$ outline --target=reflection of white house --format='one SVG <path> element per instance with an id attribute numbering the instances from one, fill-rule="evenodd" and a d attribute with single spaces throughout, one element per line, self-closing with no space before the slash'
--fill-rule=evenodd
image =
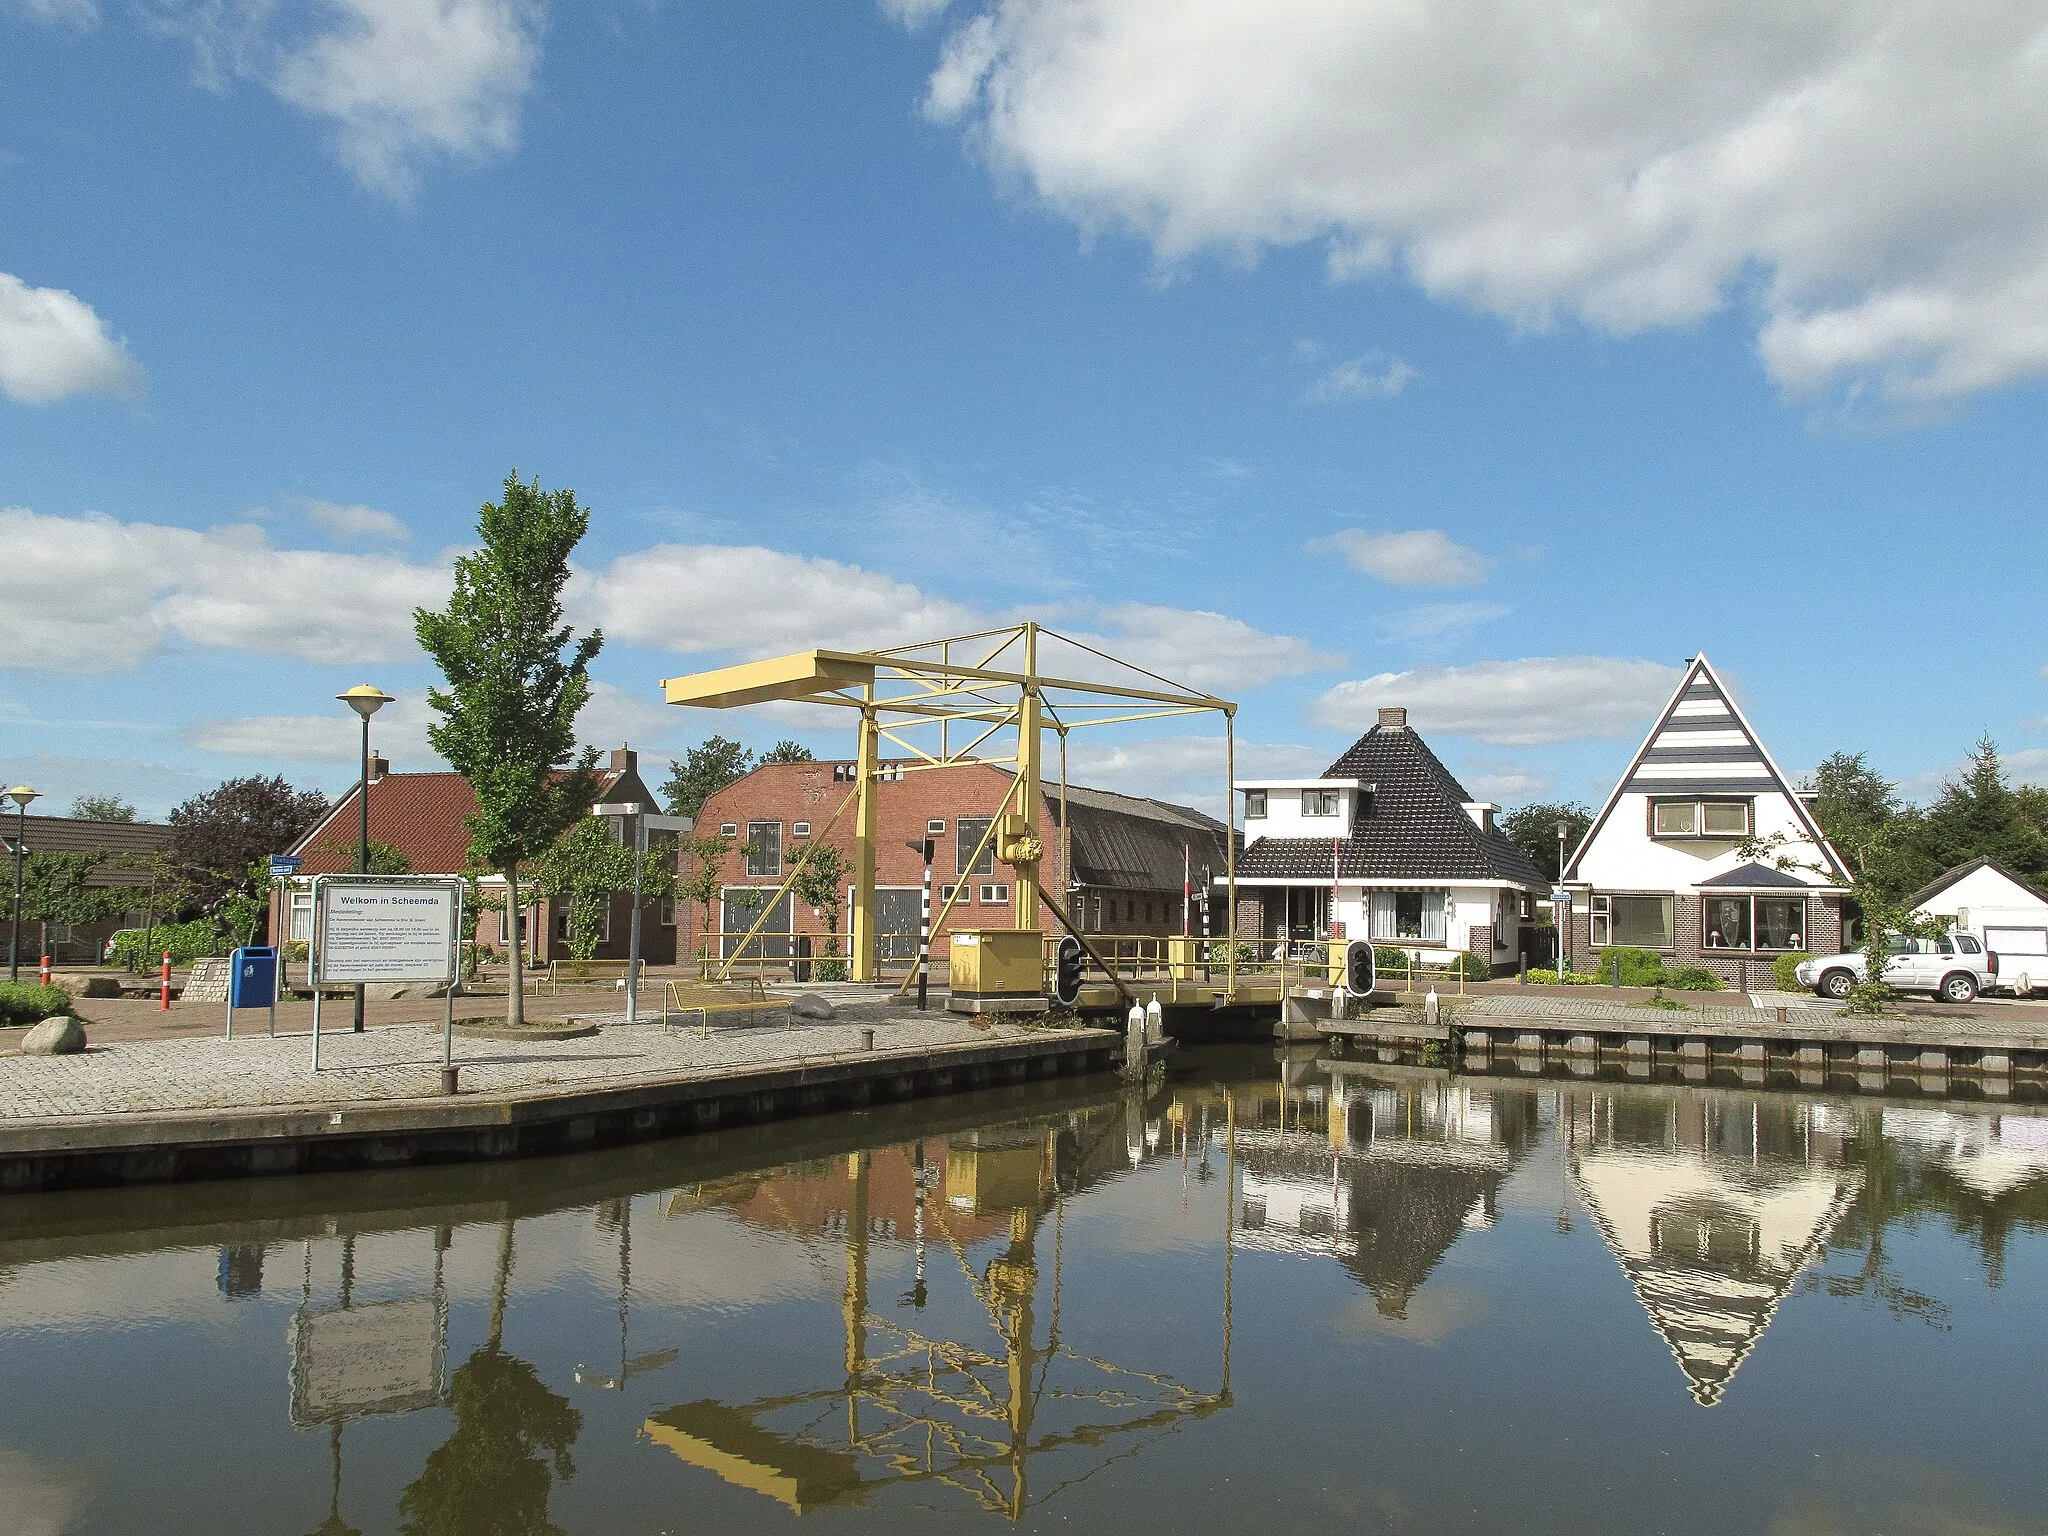
<path id="1" fill-rule="evenodd" d="M 1963 1183 L 1992 1199 L 2048 1175 L 2048 1117 L 2033 1115 L 1962 1113 L 1888 1106 L 1882 1112 L 1883 1133 L 1888 1140 L 1910 1144 L 1931 1153 Z"/>
<path id="2" fill-rule="evenodd" d="M 2048 985 L 2048 893 L 2017 877 L 1986 856 L 1952 868 L 1908 899 L 1909 908 L 1918 915 L 1950 918 L 1955 926 L 1981 932 L 1988 949 L 1999 956 L 1999 982 L 2024 993 Z"/>
<path id="3" fill-rule="evenodd" d="M 1520 925 L 1548 882 L 1496 824 L 1496 805 L 1473 799 L 1407 723 L 1405 708 L 1383 708 L 1377 723 L 1317 779 L 1239 780 L 1246 846 L 1237 863 L 1241 932 L 1253 937 L 1319 940 L 1333 935 L 1333 919 L 1346 936 L 1419 950 L 1425 959 L 1445 961 L 1466 950 L 1495 966 L 1511 967 L 1517 954 Z"/>
<path id="4" fill-rule="evenodd" d="M 1862 1186 L 1860 1171 L 1780 1161 L 1755 1162 L 1683 1147 L 1651 1151 L 1601 1144 L 1576 1152 L 1572 1161 L 1577 1188 L 1647 1313 L 1688 1379 L 1691 1396 L 1704 1407 L 1718 1404 L 1734 1374 L 1761 1337 L 1797 1276 L 1822 1252 L 1833 1229 Z"/>
<path id="5" fill-rule="evenodd" d="M 1703 654 L 1692 659 L 1677 689 L 1566 866 L 1564 883 L 1572 892 L 1572 951 L 1580 957 L 1611 944 L 1660 951 L 1678 965 L 1703 965 L 1736 980 L 1742 963 L 1793 951 L 1830 953 L 1838 948 L 1849 874 Z M 1741 850 L 1753 838 L 1773 845 L 1769 858 L 1747 857 Z"/>

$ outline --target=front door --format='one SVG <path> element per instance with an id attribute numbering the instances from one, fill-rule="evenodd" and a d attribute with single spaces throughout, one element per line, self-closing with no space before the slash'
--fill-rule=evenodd
<path id="1" fill-rule="evenodd" d="M 878 961 L 913 961 L 917 956 L 922 915 L 922 887 L 878 887 L 875 893 Z"/>

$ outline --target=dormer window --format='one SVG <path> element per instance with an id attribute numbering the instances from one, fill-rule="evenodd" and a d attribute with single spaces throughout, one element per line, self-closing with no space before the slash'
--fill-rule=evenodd
<path id="1" fill-rule="evenodd" d="M 1681 800 L 1659 799 L 1652 802 L 1652 836 L 1661 839 L 1697 838 L 1742 839 L 1751 834 L 1751 806 L 1747 800 Z"/>
<path id="2" fill-rule="evenodd" d="M 1247 819 L 1264 818 L 1268 815 L 1268 795 L 1266 790 L 1246 790 L 1245 795 L 1245 815 Z"/>
<path id="3" fill-rule="evenodd" d="M 1339 815 L 1339 793 L 1334 790 L 1304 790 L 1302 797 L 1302 813 L 1304 817 L 1335 817 Z"/>

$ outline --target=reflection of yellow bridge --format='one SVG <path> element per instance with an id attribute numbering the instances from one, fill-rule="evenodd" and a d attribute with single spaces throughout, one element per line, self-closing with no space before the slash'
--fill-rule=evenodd
<path id="1" fill-rule="evenodd" d="M 1064 1196 L 1087 1176 L 1125 1165 L 1124 1114 L 1080 1116 L 1078 1127 L 978 1134 L 946 1148 L 943 1200 L 932 1197 L 939 1169 L 917 1157 L 914 1227 L 921 1303 L 926 1231 L 954 1256 L 966 1290 L 984 1311 L 995 1336 L 990 1347 L 930 1336 L 868 1306 L 871 1153 L 852 1153 L 847 1162 L 843 1377 L 823 1387 L 732 1405 L 706 1400 L 681 1404 L 647 1418 L 642 1436 L 732 1484 L 772 1497 L 798 1514 L 826 1506 L 864 1504 L 871 1492 L 897 1484 L 936 1484 L 965 1493 L 984 1509 L 1014 1519 L 1065 1484 L 1032 1494 L 1030 1459 L 1059 1451 L 1099 1451 L 1122 1439 L 1167 1433 L 1229 1405 L 1229 1237 L 1226 1205 L 1222 1379 L 1213 1393 L 1082 1353 L 1064 1339 L 1060 1325 Z M 970 1226 L 1008 1211 L 1007 1245 L 977 1273 L 955 1223 Z M 1041 1338 L 1039 1239 L 1047 1215 L 1051 1224 L 1050 1313 Z"/>

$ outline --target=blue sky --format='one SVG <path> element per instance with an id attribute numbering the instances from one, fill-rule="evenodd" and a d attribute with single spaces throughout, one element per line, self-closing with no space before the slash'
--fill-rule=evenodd
<path id="1" fill-rule="evenodd" d="M 665 755 L 713 729 L 844 753 L 846 739 L 789 719 L 689 715 L 658 705 L 661 676 L 818 643 L 898 642 L 1002 617 L 1037 616 L 1241 701 L 1246 772 L 1311 772 L 1395 702 L 1481 796 L 1600 798 L 1691 653 L 1708 652 L 1788 770 L 1852 749 L 1922 794 L 1988 729 L 2022 777 L 2048 782 L 2042 407 L 2048 347 L 2048 21 L 2026 4 L 1941 27 L 1904 5 L 1803 9 L 1733 0 L 1688 11 L 1605 0 L 1599 37 L 1501 0 L 1491 24 L 1395 26 L 1390 7 L 1214 0 L 1017 0 L 718 6 L 637 0 L 345 0 L 268 6 L 145 0 L 0 0 L 0 707 L 0 773 L 52 797 L 111 789 L 155 813 L 233 773 L 272 772 L 335 788 L 351 775 L 349 719 L 331 695 L 366 679 L 402 696 L 378 729 L 397 766 L 425 766 L 425 665 L 409 630 L 508 469 L 575 489 L 594 514 L 572 608 L 608 632 L 589 736 Z M 1094 747 L 1081 771 L 1112 786 L 1214 801 L 1208 750 L 1167 734 Z"/>

